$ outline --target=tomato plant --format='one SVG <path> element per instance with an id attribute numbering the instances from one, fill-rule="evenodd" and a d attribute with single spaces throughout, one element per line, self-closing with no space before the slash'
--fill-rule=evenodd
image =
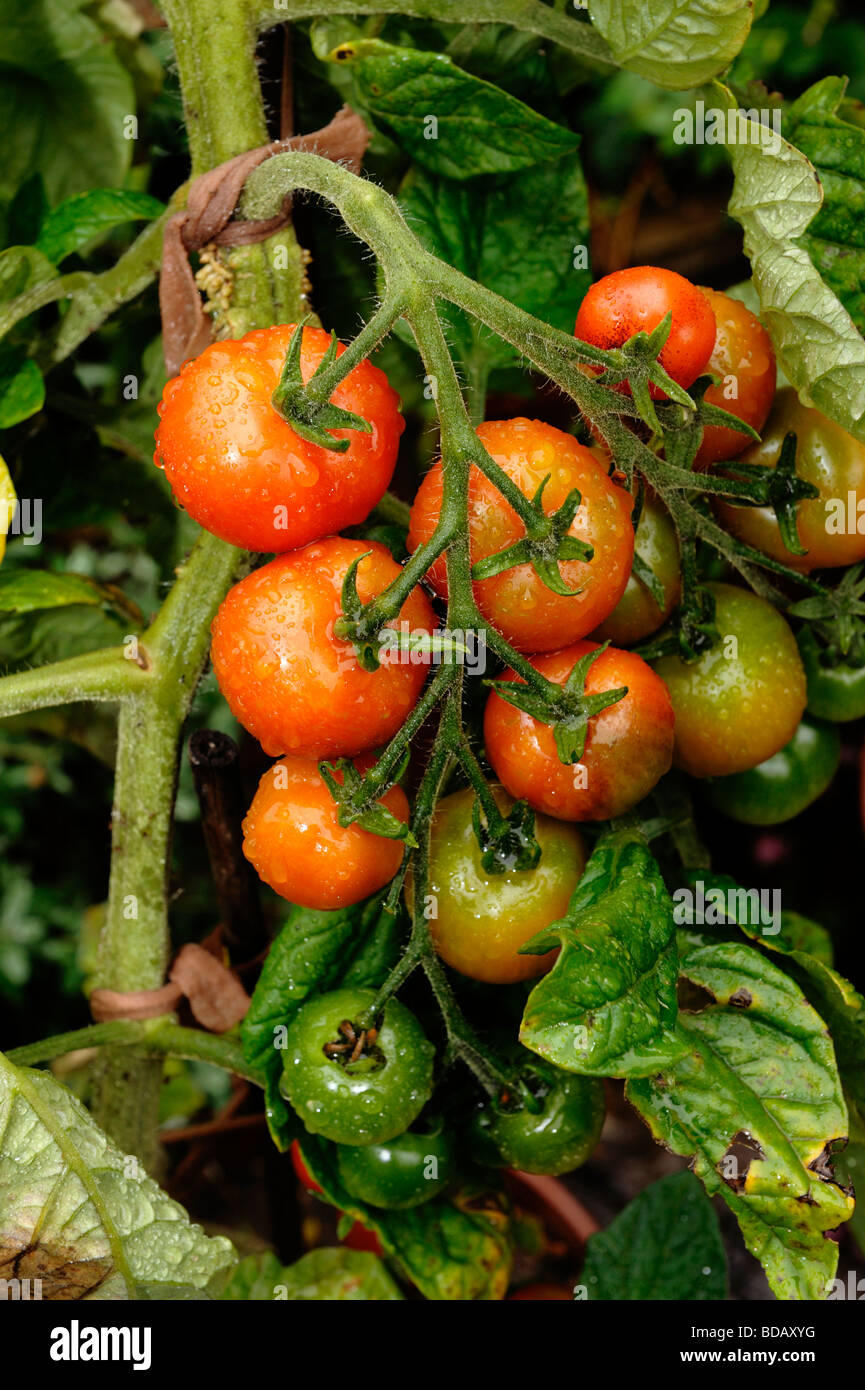
<path id="1" fill-rule="evenodd" d="M 9 1298 L 123 1303 L 122 1331 L 152 1322 L 156 1303 L 554 1299 L 569 1288 L 577 1301 L 855 1301 L 863 1228 L 854 1193 L 865 1159 L 863 955 L 856 919 L 857 763 L 865 705 L 865 350 L 861 262 L 865 24 L 848 6 L 680 0 L 675 7 L 537 0 L 358 0 L 357 12 L 308 0 L 120 0 L 110 3 L 0 6 L 5 137 L 0 189 L 0 845 L 0 1291 Z M 217 1359 L 225 1338 L 183 1340 Z"/>

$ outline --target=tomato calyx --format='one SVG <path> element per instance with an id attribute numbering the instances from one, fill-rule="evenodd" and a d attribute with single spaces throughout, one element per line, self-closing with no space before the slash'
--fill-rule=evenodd
<path id="1" fill-rule="evenodd" d="M 271 399 L 274 408 L 299 436 L 312 444 L 336 452 L 346 452 L 350 446 L 351 440 L 334 438 L 330 431 L 338 429 L 353 429 L 365 433 L 372 433 L 372 425 L 361 416 L 330 403 L 329 394 L 323 398 L 316 394 L 316 380 L 319 379 L 319 394 L 321 378 L 336 363 L 338 340 L 333 331 L 327 351 L 307 384 L 303 381 L 300 358 L 303 330 L 309 319 L 308 315 L 296 328 L 291 337 L 278 384 Z"/>
<path id="2" fill-rule="evenodd" d="M 673 466 L 691 470 L 703 439 L 704 430 L 712 425 L 734 430 L 757 443 L 761 437 L 752 426 L 734 414 L 704 399 L 706 392 L 719 381 L 713 374 L 700 376 L 689 389 L 691 408 L 687 409 L 677 401 L 656 403 L 656 411 L 662 426 L 664 442 L 664 455 L 667 462 Z"/>
<path id="3" fill-rule="evenodd" d="M 541 848 L 535 836 L 535 814 L 525 801 L 517 801 L 505 817 L 499 811 L 492 797 L 483 807 L 479 798 L 475 799 L 472 810 L 472 825 L 481 853 L 482 868 L 490 875 L 516 870 L 530 870 L 536 868 L 541 858 Z"/>
<path id="4" fill-rule="evenodd" d="M 788 615 L 806 620 L 811 631 L 822 643 L 821 663 L 827 667 L 846 663 L 851 657 L 854 667 L 865 663 L 865 570 L 865 563 L 849 567 L 835 588 L 824 588 L 819 592 L 789 606 Z"/>
<path id="5" fill-rule="evenodd" d="M 387 789 L 378 785 L 378 779 L 365 778 L 350 758 L 340 758 L 334 761 L 321 761 L 318 766 L 320 774 L 338 808 L 337 821 L 344 829 L 355 823 L 371 833 L 390 839 L 403 839 L 413 849 L 417 843 L 407 823 L 401 820 L 377 798 Z M 408 760 L 407 752 L 401 765 L 389 779 L 391 785 L 400 779 Z"/>
<path id="6" fill-rule="evenodd" d="M 629 689 L 623 686 L 587 695 L 584 689 L 590 665 L 611 645 L 607 641 L 578 659 L 563 685 L 540 678 L 543 682 L 542 693 L 521 681 L 495 681 L 487 683 L 502 699 L 541 722 L 552 726 L 559 760 L 564 764 L 577 763 L 584 753 L 590 719 L 604 709 L 624 698 Z"/>
<path id="7" fill-rule="evenodd" d="M 574 518 L 582 500 L 580 490 L 573 488 L 559 508 L 551 514 L 545 513 L 542 502 L 543 494 L 551 475 L 547 474 L 528 504 L 528 512 L 523 518 L 527 534 L 519 541 L 475 563 L 472 568 L 472 578 L 477 581 L 486 580 L 520 564 L 530 564 L 539 578 L 553 592 L 565 597 L 579 593 L 584 586 L 574 589 L 566 583 L 559 568 L 560 562 L 571 560 L 590 561 L 594 554 L 594 547 L 569 534 Z"/>
<path id="8" fill-rule="evenodd" d="M 345 1067 L 354 1066 L 362 1062 L 370 1064 L 363 1069 L 376 1070 L 385 1064 L 385 1058 L 380 1047 L 377 1046 L 378 1030 L 377 1026 L 364 1027 L 359 1023 L 345 1018 L 338 1026 L 336 1039 L 326 1042 L 322 1048 L 324 1055 L 329 1059 Z"/>
<path id="9" fill-rule="evenodd" d="M 803 556 L 809 552 L 799 538 L 796 505 L 799 501 L 819 497 L 819 489 L 796 473 L 797 435 L 791 431 L 785 435 L 776 467 L 771 468 L 756 464 L 726 463 L 723 469 L 735 477 L 753 483 L 750 497 L 736 497 L 736 505 L 763 507 L 768 506 L 774 510 L 783 543 L 792 554 Z"/>
<path id="10" fill-rule="evenodd" d="M 651 332 L 639 331 L 621 346 L 607 351 L 608 364 L 598 377 L 601 384 L 620 386 L 627 381 L 639 416 L 656 433 L 661 433 L 661 426 L 649 386 L 653 387 L 664 397 L 676 402 L 693 415 L 694 404 L 687 392 L 670 376 L 658 359 L 669 337 L 672 324 L 672 311 L 668 312 Z"/>

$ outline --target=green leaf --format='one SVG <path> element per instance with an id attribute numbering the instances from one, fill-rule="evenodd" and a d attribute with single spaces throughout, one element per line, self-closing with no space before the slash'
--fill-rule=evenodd
<path id="1" fill-rule="evenodd" d="M 39 1277 L 45 1299 L 82 1298 L 116 1277 L 128 1298 L 136 1298 L 139 1284 L 160 1283 L 203 1288 L 218 1271 L 235 1263 L 236 1255 L 228 1239 L 207 1237 L 140 1167 L 136 1160 L 119 1152 L 97 1126 L 76 1097 L 46 1072 L 16 1068 L 0 1055 L 0 1276 Z"/>
<path id="2" fill-rule="evenodd" d="M 617 62 L 662 87 L 677 90 L 699 86 L 723 70 L 741 50 L 749 33 L 753 15 L 753 0 L 589 0 L 590 15 L 593 23 L 607 41 Z"/>
<path id="3" fill-rule="evenodd" d="M 78 603 L 18 613 L 0 611 L 0 671 L 4 674 L 29 667 L 43 665 L 86 652 L 117 645 L 130 630 L 130 621 L 121 622 L 100 607 L 94 607 L 89 599 L 86 604 Z"/>
<path id="4" fill-rule="evenodd" d="M 402 1295 L 381 1260 L 372 1253 L 334 1247 L 311 1250 L 291 1265 L 285 1267 L 272 1252 L 250 1255 L 236 1265 L 228 1282 L 219 1294 L 221 1300 L 242 1301 L 401 1301 Z"/>
<path id="5" fill-rule="evenodd" d="M 592 1235 L 587 1242 L 586 1259 L 581 1278 L 590 1300 L 623 1301 L 725 1300 L 727 1292 L 726 1259 L 716 1211 L 695 1177 L 688 1170 L 667 1176 L 647 1187 L 603 1230 Z"/>
<path id="6" fill-rule="evenodd" d="M 753 284 L 759 296 L 759 314 L 772 339 L 780 367 L 805 404 L 813 405 L 860 439 L 865 440 L 865 344 L 847 310 L 819 274 L 801 240 L 822 206 L 823 191 L 815 168 L 803 154 L 771 130 L 737 112 L 732 117 L 737 142 L 727 145 L 736 178 L 728 210 L 744 229 L 744 249 L 751 262 Z M 726 88 L 718 88 L 728 106 L 736 105 Z"/>
<path id="7" fill-rule="evenodd" d="M 52 262 L 58 264 L 68 255 L 81 249 L 97 235 L 118 225 L 134 220 L 151 220 L 161 215 L 165 206 L 152 196 L 140 192 L 108 189 L 96 189 L 71 197 L 44 218 L 35 248 Z"/>
<path id="8" fill-rule="evenodd" d="M 0 303 L 6 303 L 17 298 L 26 291 L 57 277 L 56 267 L 43 254 L 34 247 L 26 246 L 12 246 L 0 253 Z"/>
<path id="9" fill-rule="evenodd" d="M 0 572 L 0 612 L 26 613 L 34 610 L 81 604 L 97 605 L 105 601 L 105 594 L 98 584 L 84 576 L 69 572 L 61 572 L 16 569 Z"/>
<path id="10" fill-rule="evenodd" d="M 271 1135 L 279 1150 L 285 1151 L 298 1130 L 292 1111 L 277 1089 L 283 1066 L 282 1031 L 310 995 L 343 984 L 374 989 L 382 982 L 398 956 L 401 924 L 398 917 L 384 912 L 380 895 L 357 905 L 334 911 L 314 911 L 292 905 L 283 929 L 272 944 L 241 1027 L 244 1058 L 265 1073 L 265 1108 Z"/>
<path id="11" fill-rule="evenodd" d="M 851 1216 L 852 1200 L 831 1177 L 831 1147 L 847 1135 L 847 1115 L 831 1042 L 824 1023 L 788 976 L 746 943 L 711 940 L 699 934 L 682 934 L 688 946 L 681 963 L 683 977 L 698 994 L 693 1011 L 679 1013 L 678 1033 L 687 1046 L 686 1056 L 646 1078 L 629 1080 L 625 1093 L 661 1142 L 688 1159 L 710 1195 L 720 1195 L 735 1214 L 749 1250 L 761 1261 L 773 1291 L 779 1299 L 823 1299 L 829 1290 L 837 1262 L 837 1246 L 825 1235 Z"/>
<path id="12" fill-rule="evenodd" d="M 35 362 L 25 356 L 24 351 L 8 348 L 5 344 L 0 346 L 0 430 L 7 429 L 37 413 L 44 405 L 45 387 L 41 371 Z"/>
<path id="13" fill-rule="evenodd" d="M 847 85 L 847 78 L 827 77 L 812 86 L 792 105 L 784 122 L 785 135 L 811 162 L 818 172 L 823 188 L 823 203 L 801 240 L 822 278 L 842 302 L 861 333 L 865 328 L 865 129 L 845 120 L 838 113 Z"/>
<path id="14" fill-rule="evenodd" d="M 572 331 L 575 309 L 592 283 L 588 264 L 575 268 L 589 242 L 587 189 L 578 157 L 570 155 L 512 175 L 482 177 L 465 184 L 437 177 L 415 168 L 400 188 L 400 201 L 411 229 L 431 252 L 511 302 L 563 331 Z M 494 369 L 519 361 L 518 351 L 454 306 L 440 305 L 448 326 L 448 339 L 464 367 L 479 360 Z M 538 207 L 544 207 L 544 218 L 538 219 Z"/>
<path id="15" fill-rule="evenodd" d="M 28 176 L 41 171 L 51 203 L 90 187 L 120 184 L 130 164 L 134 141 L 124 138 L 123 121 L 136 110 L 132 79 L 119 60 L 113 46 L 93 20 L 83 13 L 83 0 L 41 0 L 40 4 L 22 5 L 15 0 L 0 0 L 0 32 L 2 36 L 3 83 L 0 87 L 0 126 L 4 134 L 3 160 L 0 169 L 0 198 L 9 199 Z"/>
<path id="16" fill-rule="evenodd" d="M 396 140 L 417 163 L 437 174 L 461 181 L 477 175 L 519 170 L 576 149 L 580 136 L 542 116 L 513 96 L 457 67 L 447 55 L 399 47 L 373 39 L 364 39 L 338 46 L 339 61 L 349 63 L 359 97 L 375 123 Z"/>
<path id="17" fill-rule="evenodd" d="M 566 916 L 532 939 L 521 950 L 540 954 L 560 944 L 561 950 L 551 970 L 536 984 L 526 1003 L 520 1033 L 521 1043 L 566 1070 L 597 1076 L 635 1076 L 654 1071 L 683 1053 L 686 1044 L 673 1033 L 676 1017 L 677 948 L 672 904 L 656 863 L 638 830 L 623 830 L 601 837 L 572 898 Z"/>
<path id="18" fill-rule="evenodd" d="M 379 1236 L 384 1251 L 391 1256 L 428 1300 L 489 1300 L 502 1299 L 509 1283 L 511 1263 L 511 1242 L 508 1218 L 499 1196 L 484 1189 L 467 1189 L 450 1198 L 438 1197 L 409 1210 L 387 1210 L 367 1206 L 351 1196 L 339 1180 L 335 1145 L 304 1133 L 300 1142 L 305 1164 L 322 1189 L 326 1199 Z"/>

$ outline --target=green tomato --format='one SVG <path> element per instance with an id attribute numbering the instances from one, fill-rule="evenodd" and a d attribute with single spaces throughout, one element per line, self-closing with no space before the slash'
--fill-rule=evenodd
<path id="1" fill-rule="evenodd" d="M 351 1196 L 369 1205 L 387 1209 L 405 1209 L 417 1206 L 429 1200 L 449 1185 L 454 1175 L 454 1153 L 452 1141 L 442 1132 L 428 1134 L 407 1132 L 387 1142 L 360 1147 L 339 1146 L 337 1157 L 340 1179 Z"/>
<path id="2" fill-rule="evenodd" d="M 710 583 L 706 587 L 716 600 L 715 620 L 721 640 L 692 663 L 676 655 L 663 657 L 653 665 L 668 687 L 675 715 L 674 764 L 695 777 L 722 777 L 752 768 L 774 755 L 790 741 L 804 712 L 806 700 L 806 677 L 793 633 L 783 616 L 767 601 L 746 590 L 723 583 Z"/>
<path id="3" fill-rule="evenodd" d="M 609 640 L 615 646 L 628 648 L 656 631 L 670 614 L 678 601 L 680 589 L 680 556 L 675 526 L 666 508 L 652 494 L 646 494 L 635 536 L 635 552 L 653 571 L 662 588 L 664 597 L 663 608 L 659 607 L 646 585 L 632 572 L 623 595 L 614 609 L 592 635 L 592 639 L 599 641 Z"/>
<path id="4" fill-rule="evenodd" d="M 556 1175 L 576 1169 L 588 1158 L 598 1142 L 605 1114 L 604 1088 L 601 1081 L 567 1072 L 534 1058 L 520 1067 L 524 1085 L 523 1099 L 515 1095 L 507 1104 L 488 1101 L 473 1114 L 469 1128 L 469 1138 L 477 1162 L 494 1166 L 503 1166 L 531 1173 Z"/>
<path id="5" fill-rule="evenodd" d="M 364 1145 L 380 1143 L 401 1134 L 415 1119 L 431 1095 L 434 1050 L 413 1014 L 395 999 L 389 999 L 377 1024 L 377 1034 L 354 1061 L 350 1060 L 351 1049 L 341 1050 L 352 1035 L 359 1036 L 358 1021 L 374 1002 L 374 991 L 362 989 L 340 989 L 313 998 L 303 1005 L 288 1028 L 285 1061 L 279 1088 L 308 1130 L 341 1144 Z"/>
<path id="6" fill-rule="evenodd" d="M 712 781 L 707 784 L 708 798 L 715 807 L 737 821 L 760 826 L 774 825 L 792 819 L 823 794 L 833 779 L 840 760 L 840 737 L 833 725 L 806 718 L 800 724 L 790 742 L 776 754 L 750 770 Z"/>
<path id="7" fill-rule="evenodd" d="M 844 722 L 865 716 L 865 666 L 851 666 L 844 663 L 824 666 L 821 656 L 822 649 L 810 628 L 805 626 L 796 636 L 807 677 L 808 711 L 819 718 L 835 722 Z"/>

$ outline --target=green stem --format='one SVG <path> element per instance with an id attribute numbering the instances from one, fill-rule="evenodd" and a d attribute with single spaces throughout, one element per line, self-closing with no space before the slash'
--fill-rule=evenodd
<path id="1" fill-rule="evenodd" d="M 25 712 L 83 701 L 103 702 L 116 701 L 148 689 L 151 674 L 126 656 L 123 648 L 107 648 L 88 653 L 59 662 L 18 672 L 0 679 L 0 719 Z"/>
<path id="2" fill-rule="evenodd" d="M 10 1051 L 6 1054 L 7 1060 L 18 1066 L 32 1066 L 79 1050 L 100 1047 L 110 1044 L 124 1044 L 137 1043 L 145 1036 L 146 1024 L 130 1020 L 117 1020 L 112 1022 L 95 1024 L 76 1030 L 46 1038 Z"/>
<path id="3" fill-rule="evenodd" d="M 181 1026 L 172 1022 L 160 1022 L 157 1028 L 147 1034 L 144 1045 L 147 1051 L 210 1063 L 262 1087 L 264 1079 L 260 1071 L 245 1061 L 239 1040 L 235 1037 L 210 1033 L 200 1030 Z"/>

